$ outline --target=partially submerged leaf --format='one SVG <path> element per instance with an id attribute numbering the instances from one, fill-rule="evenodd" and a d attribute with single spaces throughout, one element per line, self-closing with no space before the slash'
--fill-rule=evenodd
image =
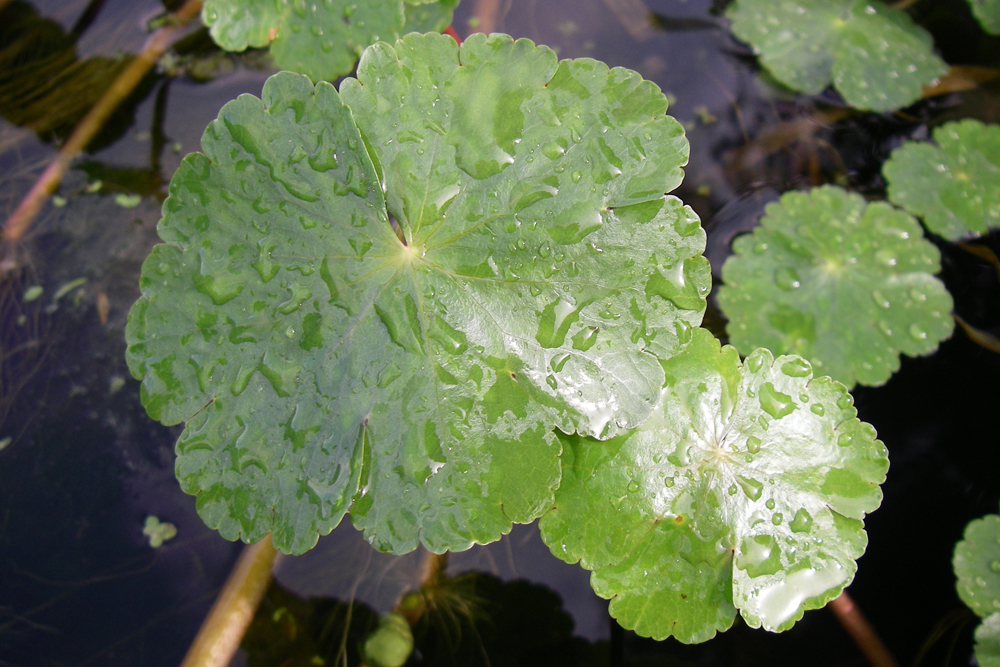
<path id="1" fill-rule="evenodd" d="M 860 196 L 830 185 L 807 192 L 790 192 L 768 207 L 757 230 L 734 241 L 734 253 L 723 266 L 724 285 L 719 289 L 719 304 L 730 320 L 727 330 L 732 344 L 745 354 L 761 346 L 777 354 L 796 353 L 808 359 L 819 372 L 847 384 L 882 385 L 899 366 L 899 352 L 912 356 L 928 355 L 953 331 L 952 300 L 943 283 L 933 275 L 940 270 L 940 254 L 923 236 L 920 225 L 909 215 L 881 202 L 867 204 Z"/>
<path id="2" fill-rule="evenodd" d="M 929 33 L 912 22 L 907 14 L 875 0 L 736 0 L 727 12 L 735 36 L 752 45 L 769 71 L 783 84 L 807 94 L 817 94 L 832 83 L 850 105 L 862 110 L 889 111 L 906 106 L 920 98 L 922 87 L 948 71 L 947 65 L 932 51 L 933 42 Z"/>
<path id="3" fill-rule="evenodd" d="M 929 231 L 953 241 L 969 235 L 980 235 L 1000 226 L 1000 125 L 987 125 L 973 118 L 938 126 L 933 133 L 934 144 L 923 142 L 908 142 L 894 151 L 883 167 L 883 173 L 888 183 L 888 197 L 895 204 L 922 218 Z"/>
<path id="4" fill-rule="evenodd" d="M 1000 35 L 1000 0 L 968 0 L 973 12 L 984 31 L 994 35 Z"/>
<path id="5" fill-rule="evenodd" d="M 391 40 L 404 33 L 413 30 L 441 29 L 449 24 L 457 0 L 364 0 L 326 0 L 312 3 L 269 0 L 206 0 L 202 13 L 202 19 L 217 44 L 227 51 L 241 51 L 249 47 L 271 46 L 271 51 L 277 65 L 282 68 L 306 74 L 315 81 L 332 80 L 351 71 L 364 48 L 380 40 Z"/>
<path id="6" fill-rule="evenodd" d="M 846 387 L 827 378 L 813 379 L 809 363 L 796 356 L 773 357 L 765 350 L 755 350 L 741 366 L 736 349 L 721 346 L 707 331 L 699 329 L 685 350 L 663 364 L 667 377 L 657 412 L 639 428 L 604 442 L 564 435 L 563 478 L 553 509 L 540 520 L 543 538 L 557 556 L 593 571 L 592 584 L 598 594 L 611 600 L 610 612 L 627 628 L 659 640 L 671 635 L 684 642 L 704 641 L 730 626 L 738 609 L 749 625 L 779 631 L 790 628 L 805 610 L 821 607 L 850 583 L 867 542 L 861 519 L 881 503 L 880 489 L 888 466 L 887 453 L 871 426 L 858 420 Z"/>
<path id="7" fill-rule="evenodd" d="M 449 36 L 411 34 L 394 45 L 373 45 L 341 91 L 286 72 L 268 79 L 261 100 L 245 95 L 227 105 L 203 136 L 203 154 L 188 155 L 172 180 L 159 229 L 162 240 L 143 265 L 142 297 L 130 312 L 128 360 L 150 415 L 168 424 L 188 422 L 178 442 L 177 474 L 205 521 L 228 538 L 255 541 L 270 532 L 277 548 L 296 553 L 307 550 L 348 512 L 378 549 L 405 552 L 421 543 L 439 553 L 495 540 L 515 522 L 528 522 L 548 508 L 559 477 L 559 443 L 551 429 L 608 437 L 642 422 L 652 409 L 664 376 L 658 360 L 675 354 L 702 317 L 710 279 L 698 217 L 667 193 L 680 182 L 688 145 L 660 90 L 631 71 L 607 68 L 591 60 L 558 62 L 551 50 L 501 35 L 474 35 L 460 49 Z"/>

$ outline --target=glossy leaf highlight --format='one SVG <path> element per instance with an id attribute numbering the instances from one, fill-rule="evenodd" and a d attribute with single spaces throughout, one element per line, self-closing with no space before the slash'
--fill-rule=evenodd
<path id="1" fill-rule="evenodd" d="M 762 63 L 781 84 L 810 95 L 816 95 L 832 83 L 848 104 L 861 110 L 888 111 L 909 105 L 920 98 L 922 87 L 948 71 L 947 65 L 933 53 L 932 37 L 905 13 L 875 0 L 736 0 L 727 11 L 735 36 L 752 46 L 759 55 Z"/>
<path id="2" fill-rule="evenodd" d="M 933 142 L 908 142 L 894 151 L 883 167 L 883 173 L 888 183 L 888 196 L 892 202 L 921 217 L 930 231 L 953 241 L 968 236 L 985 234 L 991 229 L 1000 228 L 1000 125 L 987 125 L 973 118 L 941 125 L 933 131 Z"/>
<path id="3" fill-rule="evenodd" d="M 850 583 L 867 542 L 861 519 L 881 503 L 880 485 L 888 467 L 887 452 L 870 425 L 860 422 L 844 386 L 827 378 L 813 379 L 809 363 L 796 356 L 773 357 L 765 350 L 754 351 L 742 365 L 735 348 L 721 346 L 707 331 L 699 329 L 684 352 L 663 363 L 667 378 L 656 413 L 638 429 L 604 442 L 564 435 L 563 478 L 553 509 L 541 519 L 542 536 L 555 555 L 593 571 L 591 583 L 598 594 L 611 600 L 610 612 L 625 627 L 660 640 L 671 635 L 684 642 L 702 642 L 730 626 L 738 610 L 749 625 L 779 631 L 790 628 L 806 609 L 820 608 Z"/>
<path id="4" fill-rule="evenodd" d="M 915 356 L 930 354 L 953 331 L 952 298 L 935 274 L 941 269 L 939 251 L 925 239 L 918 223 L 909 215 L 882 202 L 867 204 L 860 196 L 830 185 L 809 192 L 787 192 L 780 201 L 768 206 L 758 228 L 733 242 L 734 253 L 722 268 L 724 284 L 718 292 L 719 303 L 729 319 L 727 330 L 732 344 L 746 354 L 762 346 L 777 354 L 792 353 L 806 357 L 818 372 L 847 384 L 882 385 L 899 366 L 899 353 Z"/>
<path id="5" fill-rule="evenodd" d="M 610 70 L 589 60 L 558 62 L 550 50 L 500 35 L 472 37 L 460 49 L 449 36 L 411 34 L 394 45 L 373 45 L 339 95 L 332 86 L 286 72 L 267 80 L 262 101 L 246 95 L 227 105 L 205 133 L 202 154 L 187 157 L 173 179 L 159 229 L 162 240 L 143 267 L 142 297 L 130 313 L 128 357 L 150 415 L 166 423 L 188 422 L 178 442 L 177 474 L 187 492 L 197 494 L 200 515 L 230 539 L 256 540 L 271 530 L 276 547 L 296 554 L 309 548 L 348 512 L 375 547 L 404 553 L 420 543 L 437 552 L 495 540 L 515 522 L 528 522 L 548 508 L 559 477 L 560 446 L 552 427 L 608 438 L 643 421 L 652 410 L 664 375 L 657 358 L 674 355 L 700 320 L 709 283 L 704 234 L 694 213 L 665 192 L 678 185 L 688 146 L 659 89 L 628 70 Z"/>

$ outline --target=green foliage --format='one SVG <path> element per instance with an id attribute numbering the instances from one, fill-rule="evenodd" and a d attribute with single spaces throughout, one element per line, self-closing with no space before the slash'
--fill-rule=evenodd
<path id="1" fill-rule="evenodd" d="M 203 154 L 188 155 L 172 180 L 159 229 L 162 240 L 143 265 L 142 295 L 128 316 L 128 360 L 149 414 L 167 424 L 188 422 L 177 444 L 177 474 L 185 491 L 197 495 L 200 515 L 227 538 L 254 541 L 271 532 L 276 548 L 297 554 L 308 549 L 348 512 L 379 550 L 410 551 L 420 542 L 437 553 L 495 540 L 515 522 L 529 522 L 549 508 L 560 475 L 558 429 L 605 438 L 638 425 L 651 413 L 664 377 L 659 361 L 675 354 L 701 319 L 710 282 L 702 229 L 694 213 L 666 193 L 680 183 L 688 145 L 660 90 L 634 73 L 588 60 L 558 62 L 552 50 L 504 36 L 473 36 L 460 48 L 446 35 L 409 35 L 396 43 L 371 46 L 341 92 L 287 72 L 268 79 L 261 100 L 246 95 L 226 105 L 203 136 Z"/>
<path id="2" fill-rule="evenodd" d="M 966 527 L 963 540 L 956 544 L 953 560 L 953 565 L 957 580 L 957 591 L 962 600 L 979 616 L 985 619 L 975 632 L 977 661 L 981 667 L 1000 667 L 1000 515 L 988 515 L 983 518 L 971 521 Z"/>
<path id="3" fill-rule="evenodd" d="M 408 659 L 414 648 L 414 640 L 409 623 L 405 617 L 398 613 L 392 612 L 380 618 L 378 626 L 365 640 L 361 652 L 365 663 L 371 667 L 401 667 Z"/>
<path id="4" fill-rule="evenodd" d="M 884 203 L 866 204 L 862 197 L 831 185 L 807 192 L 787 192 L 778 203 L 769 205 L 759 227 L 734 242 L 734 252 L 722 269 L 724 284 L 718 292 L 719 304 L 730 319 L 727 331 L 733 344 L 745 355 L 762 346 L 777 354 L 792 353 L 806 357 L 818 371 L 848 385 L 882 385 L 899 366 L 899 352 L 914 356 L 930 354 L 953 331 L 952 298 L 935 274 L 940 270 L 938 250 L 924 238 L 919 224 L 911 216 Z"/>
<path id="5" fill-rule="evenodd" d="M 973 12 L 984 31 L 994 35 L 1000 35 L 1000 0 L 968 0 Z"/>
<path id="6" fill-rule="evenodd" d="M 314 81 L 334 79 L 351 71 L 364 48 L 381 39 L 391 40 L 410 31 L 440 30 L 448 25 L 458 0 L 327 0 L 312 3 L 275 0 L 206 0 L 202 13 L 202 19 L 216 43 L 227 51 L 242 51 L 248 47 L 270 46 L 273 57 L 280 68 L 306 74 Z"/>
<path id="7" fill-rule="evenodd" d="M 983 234 L 992 228 L 1000 228 L 1000 126 L 984 124 L 978 120 L 968 119 L 958 122 L 949 122 L 935 129 L 933 135 L 934 144 L 923 142 L 908 142 L 894 151 L 882 169 L 888 184 L 888 196 L 892 202 L 921 217 L 930 231 L 953 241 L 972 234 Z"/>
<path id="8" fill-rule="evenodd" d="M 742 365 L 735 348 L 721 346 L 706 330 L 698 329 L 684 352 L 663 363 L 667 378 L 656 414 L 637 429 L 602 443 L 577 436 L 564 436 L 563 477 L 554 508 L 541 519 L 542 536 L 557 556 L 593 571 L 592 583 L 598 594 L 611 600 L 610 612 L 627 628 L 658 639 L 672 635 L 684 642 L 704 641 L 730 626 L 738 609 L 749 625 L 779 631 L 789 628 L 806 611 L 832 600 L 851 581 L 866 544 L 862 518 L 881 504 L 880 489 L 888 466 L 887 453 L 871 426 L 858 420 L 846 387 L 827 378 L 813 379 L 809 363 L 797 356 L 772 357 L 766 350 L 755 350 Z"/>
<path id="9" fill-rule="evenodd" d="M 791 88 L 809 94 L 817 94 L 832 83 L 848 104 L 862 110 L 891 111 L 908 105 L 919 99 L 922 87 L 947 72 L 947 66 L 932 50 L 932 38 L 924 29 L 914 24 L 907 14 L 875 0 L 736 0 L 727 12 L 736 36 L 751 45 L 760 56 L 761 61 L 778 81 Z"/>

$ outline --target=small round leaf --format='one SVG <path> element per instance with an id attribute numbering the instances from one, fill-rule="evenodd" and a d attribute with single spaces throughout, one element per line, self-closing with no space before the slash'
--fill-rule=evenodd
<path id="1" fill-rule="evenodd" d="M 1000 613 L 996 613 L 985 618 L 975 631 L 975 656 L 979 667 L 1000 667 Z"/>
<path id="2" fill-rule="evenodd" d="M 914 356 L 930 354 L 953 331 L 952 298 L 935 274 L 940 268 L 939 251 L 924 238 L 919 224 L 908 214 L 882 202 L 868 204 L 858 195 L 830 185 L 805 192 L 790 192 L 768 207 L 758 228 L 734 241 L 734 253 L 722 268 L 724 284 L 718 292 L 719 303 L 730 321 L 726 328 L 732 344 L 745 354 L 760 346 L 779 354 L 792 353 L 808 358 L 818 372 L 847 384 L 882 385 L 899 366 L 899 352 Z"/>
<path id="3" fill-rule="evenodd" d="M 882 169 L 888 184 L 888 196 L 892 202 L 921 217 L 930 231 L 953 241 L 966 236 L 985 234 L 992 228 L 1000 228 L 1000 126 L 984 124 L 978 120 L 968 119 L 957 122 L 946 123 L 933 131 L 934 144 L 923 142 L 908 142 L 894 151 Z"/>
<path id="4" fill-rule="evenodd" d="M 984 31 L 994 35 L 1000 35 L 1000 0 L 968 0 L 973 12 Z"/>
<path id="5" fill-rule="evenodd" d="M 875 0 L 737 0 L 727 11 L 735 36 L 753 46 L 764 64 L 777 80 L 793 89 L 809 94 L 817 94 L 831 83 L 851 106 L 862 110 L 888 111 L 909 105 L 920 97 L 922 87 L 947 72 L 947 65 L 932 52 L 933 42 L 929 33 L 912 22 L 907 14 Z"/>
<path id="6" fill-rule="evenodd" d="M 985 618 L 1000 611 L 1000 515 L 989 515 L 972 521 L 966 527 L 963 540 L 956 544 L 953 560 L 954 571 L 958 579 L 957 588 L 960 598 L 978 615 Z"/>
<path id="7" fill-rule="evenodd" d="M 414 30 L 442 29 L 448 25 L 457 0 L 364 0 L 328 0 L 310 3 L 273 0 L 206 0 L 201 17 L 216 44 L 228 51 L 241 51 L 249 47 L 270 47 L 276 63 L 280 68 L 306 74 L 315 81 L 332 80 L 351 71 L 364 48 L 379 40 L 394 39 L 401 34 Z"/>
<path id="8" fill-rule="evenodd" d="M 205 133 L 202 153 L 187 157 L 172 180 L 159 230 L 162 240 L 143 266 L 142 296 L 130 312 L 128 358 L 150 415 L 166 423 L 188 422 L 178 442 L 177 475 L 207 523 L 229 538 L 258 539 L 270 531 L 278 549 L 302 553 L 339 522 L 347 510 L 377 548 L 403 552 L 422 544 L 439 553 L 495 540 L 515 522 L 529 522 L 549 507 L 560 473 L 554 428 L 608 438 L 643 421 L 652 410 L 664 376 L 658 358 L 674 355 L 701 319 L 710 282 L 701 225 L 692 211 L 664 193 L 678 184 L 688 148 L 679 123 L 665 115 L 666 99 L 654 85 L 625 69 L 610 70 L 590 60 L 557 62 L 553 51 L 501 35 L 471 37 L 460 49 L 449 36 L 411 34 L 396 43 L 372 46 L 341 90 L 286 72 L 268 79 L 261 100 L 245 95 L 227 105 Z"/>
<path id="9" fill-rule="evenodd" d="M 563 478 L 554 507 L 541 520 L 542 537 L 557 556 L 593 571 L 592 584 L 598 594 L 611 600 L 611 613 L 626 627 L 659 640 L 671 635 L 684 642 L 704 641 L 730 626 L 737 609 L 749 625 L 779 631 L 790 628 L 806 609 L 818 608 L 837 595 L 851 580 L 867 542 L 861 519 L 881 503 L 880 488 L 888 468 L 887 452 L 870 425 L 860 422 L 845 386 L 826 378 L 813 379 L 810 364 L 795 355 L 773 358 L 767 350 L 757 350 L 741 365 L 736 349 L 721 346 L 706 330 L 699 329 L 684 352 L 665 362 L 666 382 L 656 413 L 638 429 L 604 442 L 564 435 Z"/>

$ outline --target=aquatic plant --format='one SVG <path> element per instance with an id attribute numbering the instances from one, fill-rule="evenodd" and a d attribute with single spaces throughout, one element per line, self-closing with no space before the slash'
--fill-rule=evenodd
<path id="1" fill-rule="evenodd" d="M 216 44 L 228 51 L 242 51 L 249 47 L 268 46 L 279 68 L 306 74 L 314 81 L 332 80 L 351 71 L 365 47 L 380 40 L 390 41 L 409 32 L 441 31 L 450 24 L 452 13 L 460 0 L 326 0 L 317 3 L 248 0 L 206 0 L 201 17 Z"/>
<path id="2" fill-rule="evenodd" d="M 920 217 L 931 231 L 952 241 L 965 237 L 987 233 L 991 229 L 1000 228 L 1000 126 L 985 124 L 973 118 L 947 123 L 935 128 L 932 135 L 934 143 L 910 141 L 895 150 L 883 167 L 890 201 Z"/>
<path id="3" fill-rule="evenodd" d="M 923 87 L 948 71 L 947 64 L 932 51 L 933 41 L 928 32 L 914 23 L 906 13 L 875 0 L 736 0 L 726 12 L 735 35 L 752 46 L 769 72 L 783 85 L 806 94 L 816 94 L 832 84 L 850 106 L 863 110 L 888 111 L 907 106 L 919 98 Z"/>
<path id="4" fill-rule="evenodd" d="M 912 356 L 928 355 L 953 331 L 952 298 L 941 281 L 933 275 L 940 271 L 940 252 L 925 238 L 915 218 L 883 202 L 867 204 L 861 196 L 835 186 L 825 186 L 806 193 L 790 192 L 768 207 L 755 231 L 737 239 L 722 272 L 724 283 L 718 294 L 719 303 L 729 319 L 727 330 L 732 344 L 744 354 L 762 346 L 777 354 L 792 353 L 806 357 L 820 373 L 852 387 L 856 382 L 867 385 L 882 385 L 899 367 L 899 352 Z"/>
<path id="5" fill-rule="evenodd" d="M 633 72 L 587 59 L 558 61 L 552 50 L 502 35 L 474 35 L 459 48 L 449 36 L 413 35 L 366 49 L 356 74 L 337 89 L 287 72 L 269 79 L 260 100 L 246 95 L 227 105 L 171 181 L 159 232 L 162 239 L 143 266 L 142 295 L 129 314 L 128 360 L 149 414 L 168 424 L 187 422 L 177 445 L 177 475 L 207 523 L 230 539 L 259 540 L 269 533 L 278 549 L 300 554 L 348 514 L 377 549 L 402 553 L 422 544 L 435 553 L 493 541 L 512 527 L 557 509 L 542 528 L 557 555 L 595 569 L 594 585 L 606 597 L 623 594 L 611 610 L 627 626 L 652 635 L 700 641 L 732 622 L 731 596 L 750 624 L 785 630 L 806 609 L 821 605 L 848 584 L 865 541 L 860 519 L 878 505 L 887 460 L 871 428 L 857 421 L 844 386 L 829 380 L 812 380 L 807 361 L 755 351 L 742 368 L 732 347 L 720 352 L 700 324 L 710 283 L 704 233 L 693 212 L 667 193 L 680 183 L 688 145 L 660 90 Z M 708 559 L 713 576 L 684 579 L 679 595 L 710 596 L 677 631 L 670 609 L 652 625 L 622 600 L 662 598 L 663 588 L 635 583 L 647 567 L 626 548 L 608 555 L 603 539 L 574 537 L 564 528 L 573 486 L 556 489 L 580 470 L 559 455 L 581 457 L 625 444 L 653 460 L 620 490 L 593 461 L 600 483 L 575 489 L 591 502 L 627 503 L 633 521 L 691 522 L 664 532 L 646 557 L 676 560 L 673 548 L 699 535 L 695 553 Z M 692 495 L 703 491 L 722 508 L 687 511 Z M 669 431 L 701 433 L 703 440 L 676 442 Z M 664 478 L 691 477 L 668 492 Z M 725 461 L 744 457 L 739 475 Z M 843 543 L 817 548 L 832 535 Z"/>
<path id="6" fill-rule="evenodd" d="M 997 667 L 1000 663 L 1000 515 L 993 514 L 974 520 L 967 525 L 963 540 L 957 543 L 954 551 L 953 566 L 957 579 L 956 588 L 961 599 L 983 620 L 975 632 L 976 645 L 975 650 L 976 659 L 980 667 Z"/>

